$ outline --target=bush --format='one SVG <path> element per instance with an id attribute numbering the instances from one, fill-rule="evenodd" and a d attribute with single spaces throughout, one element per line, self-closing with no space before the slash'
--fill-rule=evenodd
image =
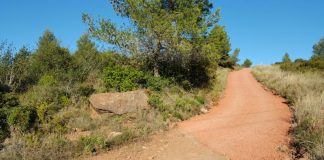
<path id="1" fill-rule="evenodd" d="M 155 95 L 151 95 L 149 98 L 149 104 L 157 109 L 163 117 L 164 121 L 172 117 L 182 120 L 184 120 L 192 116 L 193 115 L 198 114 L 200 110 L 199 106 L 201 106 L 204 102 L 204 98 L 197 96 L 192 97 L 176 98 L 175 102 L 173 102 L 170 104 L 165 104 L 161 98 L 159 96 Z"/>
<path id="2" fill-rule="evenodd" d="M 5 139 L 6 138 L 10 136 L 10 132 L 8 123 L 7 122 L 7 110 L 3 109 L 0 109 L 0 143 L 2 143 Z"/>
<path id="3" fill-rule="evenodd" d="M 117 66 L 109 67 L 105 68 L 103 72 L 103 80 L 105 84 L 107 90 L 111 90 L 121 92 L 134 90 L 138 88 L 145 83 L 144 77 L 144 73 L 132 67 L 128 66 L 124 66 L 116 65 Z"/>
<path id="4" fill-rule="evenodd" d="M 40 84 L 34 86 L 21 96 L 21 102 L 23 106 L 35 106 L 37 115 L 41 123 L 47 123 L 52 117 L 55 114 L 60 110 L 65 107 L 73 103 L 69 96 L 65 91 L 65 89 L 61 86 L 60 85 L 56 86 L 48 86 L 50 85 L 48 84 L 53 84 L 54 83 L 47 83 L 48 85 L 40 85 Z"/>
<path id="5" fill-rule="evenodd" d="M 288 71 L 299 72 L 316 71 L 320 71 L 320 72 L 324 70 L 324 58 L 322 58 L 318 56 L 314 56 L 309 60 L 296 59 L 295 62 L 288 62 L 280 63 L 280 68 L 283 70 Z"/>
<path id="6" fill-rule="evenodd" d="M 52 86 L 56 85 L 58 83 L 55 79 L 54 76 L 50 75 L 45 75 L 41 77 L 38 83 L 39 85 Z"/>
<path id="7" fill-rule="evenodd" d="M 191 81 L 185 80 L 184 81 L 183 80 L 181 84 L 184 89 L 188 91 L 189 90 L 191 90 L 192 86 L 193 85 L 189 82 Z"/>
<path id="8" fill-rule="evenodd" d="M 242 66 L 247 68 L 251 67 L 252 63 L 252 61 L 248 59 L 247 59 L 243 62 Z"/>
<path id="9" fill-rule="evenodd" d="M 68 141 L 62 136 L 53 134 L 49 135 L 45 135 L 41 137 L 37 134 L 28 134 L 24 135 L 18 134 L 13 134 L 11 138 L 8 141 L 5 147 L 0 153 L 0 159 L 5 160 L 15 160 L 19 159 L 28 160 L 44 160 L 65 159 L 69 159 L 78 156 L 82 153 L 78 149 L 76 145 Z"/>
<path id="10" fill-rule="evenodd" d="M 163 103 L 159 96 L 155 95 L 152 95 L 150 96 L 148 101 L 150 105 L 156 108 L 157 108 L 161 105 L 163 104 Z"/>
<path id="11" fill-rule="evenodd" d="M 94 85 L 80 85 L 77 90 L 78 90 L 77 92 L 82 96 L 88 97 L 89 96 L 93 93 L 95 92 L 95 90 L 93 86 Z"/>
<path id="12" fill-rule="evenodd" d="M 13 93 L 4 93 L 4 94 L 0 92 L 0 108 L 7 108 L 14 107 L 18 105 L 19 105 L 19 101 L 17 95 Z"/>
<path id="13" fill-rule="evenodd" d="M 145 78 L 146 82 L 145 88 L 146 87 L 154 91 L 160 91 L 164 88 L 170 84 L 169 80 L 161 78 L 162 77 L 155 77 L 149 74 L 147 74 Z"/>
<path id="14" fill-rule="evenodd" d="M 174 113 L 175 117 L 176 117 L 182 120 L 188 119 L 190 117 L 199 113 L 200 111 L 200 107 L 198 106 L 202 105 L 197 101 L 194 99 L 190 98 L 178 98 L 176 101 Z"/>
<path id="15" fill-rule="evenodd" d="M 85 151 L 90 152 L 96 152 L 100 149 L 107 148 L 108 146 L 107 142 L 103 136 L 85 136 L 87 137 L 82 137 L 78 139 L 78 142 L 77 142 L 79 146 L 83 148 Z"/>
<path id="16" fill-rule="evenodd" d="M 159 96 L 155 95 L 152 95 L 150 96 L 148 101 L 150 105 L 157 109 L 162 116 L 164 121 L 168 119 L 170 117 L 172 110 L 173 109 L 169 106 L 163 103 L 163 102 Z"/>
<path id="17" fill-rule="evenodd" d="M 24 132 L 28 131 L 29 129 L 33 127 L 34 124 L 37 117 L 35 110 L 31 108 L 25 107 L 14 107 L 10 112 L 8 116 L 8 124 L 13 127 Z"/>
<path id="18" fill-rule="evenodd" d="M 63 106 L 67 106 L 72 103 L 71 102 L 71 101 L 69 97 L 67 96 L 61 96 L 60 99 L 59 103 L 63 105 Z"/>
<path id="19" fill-rule="evenodd" d="M 194 99 L 201 104 L 205 104 L 205 98 L 201 96 L 195 96 Z"/>
<path id="20" fill-rule="evenodd" d="M 99 135 L 93 135 L 82 137 L 79 138 L 77 142 L 78 146 L 82 148 L 86 151 L 89 152 L 96 152 L 100 150 L 101 149 L 111 148 L 115 146 L 117 146 L 130 141 L 134 139 L 136 137 L 133 132 L 132 132 L 128 129 L 124 129 L 122 132 L 122 134 L 112 138 L 108 138 L 108 139 L 103 136 Z"/>

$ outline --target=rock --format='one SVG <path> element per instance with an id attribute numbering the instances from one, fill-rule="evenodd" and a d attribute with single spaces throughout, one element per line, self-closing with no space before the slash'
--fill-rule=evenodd
<path id="1" fill-rule="evenodd" d="M 109 135 L 110 138 L 112 138 L 116 137 L 123 134 L 121 133 L 123 132 L 111 132 Z"/>
<path id="2" fill-rule="evenodd" d="M 117 114 L 119 114 L 118 115 L 136 111 L 136 110 L 141 109 L 148 109 L 151 107 L 148 103 L 148 97 L 145 93 L 144 90 L 137 90 L 135 91 L 126 92 L 120 93 L 106 93 L 94 94 L 90 97 L 89 102 L 90 100 L 90 104 L 96 112 L 101 113 L 108 113 L 112 115 Z"/>
<path id="3" fill-rule="evenodd" d="M 204 113 L 204 114 L 208 112 L 209 111 L 205 108 L 203 106 L 200 110 L 200 112 Z"/>
<path id="4" fill-rule="evenodd" d="M 73 131 L 76 132 L 81 132 L 83 131 L 79 128 L 73 128 Z"/>

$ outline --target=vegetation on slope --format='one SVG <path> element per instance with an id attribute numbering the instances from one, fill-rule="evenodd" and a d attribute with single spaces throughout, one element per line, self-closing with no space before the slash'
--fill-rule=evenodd
<path id="1" fill-rule="evenodd" d="M 275 64 L 280 64 L 280 68 L 286 71 L 301 72 L 317 72 L 321 74 L 323 74 L 324 66 L 324 39 L 323 37 L 320 41 L 313 46 L 313 53 L 312 57 L 308 60 L 304 60 L 300 58 L 294 60 L 293 62 L 290 58 L 288 53 L 284 53 L 286 54 L 283 56 L 282 62 L 278 62 Z"/>
<path id="2" fill-rule="evenodd" d="M 166 129 L 170 122 L 183 120 L 200 113 L 201 108 L 205 107 L 218 97 L 225 82 L 227 70 L 222 68 L 232 68 L 236 65 L 239 48 L 230 56 L 230 42 L 224 27 L 218 25 L 219 11 L 211 13 L 212 4 L 205 0 L 197 1 L 178 0 L 175 4 L 168 1 L 144 1 L 140 4 L 138 0 L 117 1 L 111 0 L 112 4 L 117 13 L 121 16 L 129 19 L 131 26 L 124 30 L 120 30 L 108 20 L 95 20 L 85 14 L 82 19 L 89 27 L 89 33 L 82 36 L 77 43 L 77 50 L 73 53 L 60 45 L 59 41 L 51 31 L 46 30 L 40 38 L 34 51 L 24 47 L 17 52 L 11 46 L 4 42 L 0 44 L 0 140 L 1 146 L 0 159 L 66 159 L 79 156 L 86 153 L 95 153 L 142 138 L 157 131 Z M 154 107 L 150 110 L 116 116 L 103 116 L 99 119 L 93 119 L 87 98 L 93 93 L 108 92 L 122 92 L 145 88 L 150 96 L 150 104 Z M 113 46 L 114 50 L 99 51 L 92 39 L 93 38 L 106 42 Z M 73 139 L 77 134 L 81 134 L 81 138 Z M 121 133 L 116 136 L 109 135 L 116 132 Z"/>

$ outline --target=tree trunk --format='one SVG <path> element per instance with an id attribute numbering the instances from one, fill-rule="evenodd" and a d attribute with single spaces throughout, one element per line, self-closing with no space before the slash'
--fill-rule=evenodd
<path id="1" fill-rule="evenodd" d="M 154 77 L 160 77 L 159 69 L 158 60 L 159 62 L 159 57 L 161 54 L 162 45 L 160 41 L 158 41 L 157 48 L 156 52 L 155 52 L 153 61 L 154 61 L 153 71 L 154 73 Z"/>
<path id="2" fill-rule="evenodd" d="M 156 64 L 154 64 L 153 73 L 154 71 L 154 77 L 160 77 L 158 65 Z"/>

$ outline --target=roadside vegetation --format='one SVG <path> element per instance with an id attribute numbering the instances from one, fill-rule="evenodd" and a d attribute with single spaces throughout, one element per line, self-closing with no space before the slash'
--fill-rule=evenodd
<path id="1" fill-rule="evenodd" d="M 324 71 L 324 38 L 322 38 L 318 43 L 314 44 L 313 49 L 313 55 L 309 60 L 305 60 L 300 58 L 298 58 L 293 61 L 290 58 L 288 53 L 285 53 L 283 57 L 282 62 L 278 62 L 275 64 L 279 64 L 281 69 L 286 71 L 301 72 L 316 72 L 320 74 L 324 74 L 323 69 Z"/>
<path id="2" fill-rule="evenodd" d="M 246 68 L 248 68 L 252 66 L 252 61 L 248 59 L 247 59 L 243 62 L 242 66 Z"/>
<path id="3" fill-rule="evenodd" d="M 33 50 L 23 47 L 17 51 L 9 44 L 3 41 L 0 46 L 0 159 L 66 159 L 95 154 L 108 150 L 123 144 L 142 139 L 153 133 L 167 130 L 172 123 L 187 119 L 195 114 L 205 113 L 209 106 L 219 98 L 225 84 L 228 71 L 236 66 L 239 49 L 235 49 L 232 55 L 228 54 L 231 49 L 230 42 L 224 27 L 217 24 L 220 17 L 218 11 L 211 13 L 212 4 L 205 0 L 197 1 L 180 0 L 173 3 L 169 1 L 139 1 L 135 0 L 123 1 L 110 0 L 117 14 L 129 20 L 131 26 L 118 27 L 109 20 L 92 18 L 85 13 L 82 18 L 89 29 L 77 42 L 77 49 L 74 53 L 61 45 L 52 31 L 46 30 L 37 43 L 37 47 Z M 89 106 L 88 98 L 91 94 L 106 92 L 125 92 L 144 88 L 149 95 L 150 110 L 142 110 L 132 113 L 114 116 L 103 115 L 96 117 Z M 114 47 L 106 50 L 98 50 L 94 40 L 105 42 Z M 128 28 L 123 31 L 118 28 Z"/>
<path id="4" fill-rule="evenodd" d="M 300 157 L 307 152 L 309 153 L 311 158 L 316 159 L 324 159 L 324 124 L 323 126 L 324 118 L 324 72 L 322 64 L 324 64 L 324 40 L 322 39 L 318 44 L 314 45 L 314 56 L 309 60 L 297 60 L 294 62 L 291 61 L 288 54 L 285 54 L 282 62 L 272 66 L 258 66 L 253 68 L 253 73 L 258 80 L 269 88 L 287 99 L 288 103 L 289 103 L 294 114 L 294 121 L 295 125 L 292 132 L 293 138 L 293 145 L 297 151 L 296 156 Z"/>

